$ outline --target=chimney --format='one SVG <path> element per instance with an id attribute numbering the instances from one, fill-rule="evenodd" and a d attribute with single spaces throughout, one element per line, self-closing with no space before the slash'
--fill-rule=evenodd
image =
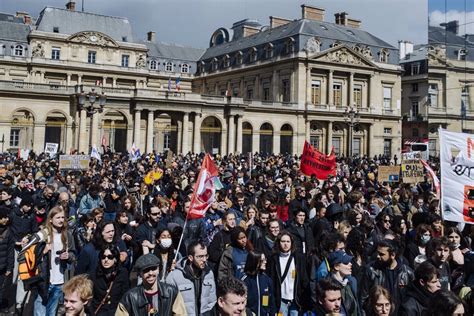
<path id="1" fill-rule="evenodd" d="M 283 18 L 272 16 L 270 16 L 270 28 L 274 28 L 283 25 L 287 24 L 292 21 L 291 20 Z"/>
<path id="2" fill-rule="evenodd" d="M 301 5 L 302 11 L 302 18 L 305 19 L 319 21 L 324 21 L 324 19 L 325 9 L 320 8 L 303 4 Z"/>
<path id="3" fill-rule="evenodd" d="M 361 20 L 359 20 L 348 18 L 347 21 L 347 25 L 353 28 L 360 28 L 361 22 Z"/>
<path id="4" fill-rule="evenodd" d="M 74 1 L 70 1 L 66 4 L 66 8 L 70 11 L 75 11 L 75 7 L 76 3 Z"/>
<path id="5" fill-rule="evenodd" d="M 440 26 L 445 27 L 445 30 L 449 32 L 453 33 L 457 35 L 459 31 L 459 22 L 458 20 L 454 20 L 446 23 L 441 23 Z"/>
<path id="6" fill-rule="evenodd" d="M 254 27 L 246 25 L 244 25 L 243 28 L 243 37 L 247 37 L 255 34 L 259 32 L 260 31 L 259 28 Z"/>
<path id="7" fill-rule="evenodd" d="M 340 25 L 348 26 L 348 13 L 345 12 L 335 13 L 335 24 Z"/>
<path id="8" fill-rule="evenodd" d="M 153 31 L 149 31 L 147 34 L 147 40 L 150 42 L 154 42 L 156 38 L 156 33 Z"/>
<path id="9" fill-rule="evenodd" d="M 408 57 L 409 54 L 413 53 L 413 43 L 412 43 L 409 41 L 405 41 L 401 40 L 400 42 L 399 40 L 399 59 L 401 60 L 407 57 Z"/>

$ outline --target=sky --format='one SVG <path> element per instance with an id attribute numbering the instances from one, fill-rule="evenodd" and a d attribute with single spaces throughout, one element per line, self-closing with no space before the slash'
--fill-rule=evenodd
<path id="1" fill-rule="evenodd" d="M 439 26 L 439 24 L 455 20 L 459 21 L 459 35 L 468 34 L 474 34 L 474 0 L 429 0 L 429 24 L 433 26 Z"/>
<path id="2" fill-rule="evenodd" d="M 269 25 L 269 16 L 276 16 L 291 19 L 301 19 L 301 9 L 300 5 L 304 3 L 326 9 L 325 21 L 334 22 L 334 13 L 344 11 L 348 13 L 350 18 L 362 20 L 362 28 L 398 48 L 398 40 L 408 40 L 416 44 L 427 43 L 428 0 L 270 0 L 84 0 L 84 11 L 107 15 L 127 17 L 131 22 L 136 38 L 145 39 L 147 31 L 155 31 L 158 41 L 202 48 L 208 47 L 210 38 L 213 32 L 221 27 L 231 28 L 234 22 L 247 18 L 257 19 L 262 25 Z M 0 12 L 13 13 L 17 11 L 26 11 L 35 18 L 46 5 L 50 6 L 64 8 L 67 0 L 0 0 Z M 82 0 L 76 0 L 76 9 L 81 10 Z"/>

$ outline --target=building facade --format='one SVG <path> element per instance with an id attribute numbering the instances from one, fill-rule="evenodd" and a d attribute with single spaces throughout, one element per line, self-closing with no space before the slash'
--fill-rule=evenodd
<path id="1" fill-rule="evenodd" d="M 207 151 L 212 153 L 251 152 L 300 153 L 305 139 L 325 153 L 332 147 L 341 155 L 357 154 L 362 155 L 386 154 L 392 156 L 401 150 L 401 69 L 398 63 L 398 49 L 362 30 L 360 21 L 349 18 L 346 12 L 336 14 L 334 22 L 325 21 L 323 9 L 302 5 L 302 17 L 296 20 L 271 17 L 269 26 L 261 26 L 258 21 L 245 20 L 234 23 L 232 29 L 220 28 L 211 35 L 209 47 L 205 50 L 158 42 L 154 32 L 149 32 L 144 41 L 134 38 L 130 22 L 126 19 L 76 11 L 74 3 L 70 1 L 65 9 L 46 7 L 34 21 L 28 14 L 0 15 L 0 125 L 0 132 L 5 138 L 5 149 L 29 148 L 41 153 L 46 143 L 57 143 L 64 153 L 75 149 L 87 153 L 91 146 L 107 145 L 116 151 L 127 151 L 133 144 L 143 152 L 171 150 L 178 153 Z M 348 109 L 356 114 L 350 125 Z"/>

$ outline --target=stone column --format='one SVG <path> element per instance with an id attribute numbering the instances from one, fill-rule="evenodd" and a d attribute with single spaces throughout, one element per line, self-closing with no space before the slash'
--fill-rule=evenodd
<path id="1" fill-rule="evenodd" d="M 67 73 L 66 85 L 69 86 L 71 85 L 71 73 Z"/>
<path id="2" fill-rule="evenodd" d="M 235 126 L 234 115 L 229 115 L 228 120 L 228 148 L 227 152 L 230 154 L 235 152 Z"/>
<path id="3" fill-rule="evenodd" d="M 374 146 L 375 148 L 374 135 L 374 124 L 369 124 L 369 133 L 368 137 L 369 141 L 367 143 L 367 148 L 368 152 L 367 153 L 369 157 L 373 157 L 373 156 L 375 153 Z M 372 143 L 372 147 L 371 145 Z"/>
<path id="4" fill-rule="evenodd" d="M 281 139 L 280 131 L 275 131 L 274 129 L 273 134 L 273 146 L 272 144 L 273 149 L 273 153 L 280 153 L 280 145 Z"/>
<path id="5" fill-rule="evenodd" d="M 45 122 L 35 122 L 34 126 L 33 145 L 34 151 L 38 153 L 44 152 L 45 144 L 45 130 L 46 126 Z"/>
<path id="6" fill-rule="evenodd" d="M 153 152 L 153 137 L 154 117 L 154 111 L 150 110 L 148 110 L 147 129 L 146 148 L 146 152 L 149 153 Z"/>
<path id="7" fill-rule="evenodd" d="M 200 153 L 201 151 L 201 113 L 196 113 L 194 119 L 193 138 L 194 150 L 193 148 L 194 153 Z"/>
<path id="8" fill-rule="evenodd" d="M 114 88 L 118 87 L 117 86 L 117 77 L 113 77 L 112 86 Z"/>
<path id="9" fill-rule="evenodd" d="M 237 134 L 236 152 L 240 153 L 238 154 L 242 153 L 242 146 L 243 132 L 242 128 L 243 124 L 242 123 L 242 116 L 240 115 L 236 115 L 237 121 L 237 128 L 236 132 Z"/>
<path id="10" fill-rule="evenodd" d="M 252 152 L 260 151 L 260 137 L 259 130 L 254 130 L 252 134 Z"/>
<path id="11" fill-rule="evenodd" d="M 177 145 L 176 149 L 177 153 L 181 153 L 182 135 L 182 129 L 183 123 L 182 125 L 182 120 L 177 120 L 177 142 L 176 146 Z"/>
<path id="12" fill-rule="evenodd" d="M 254 94 L 253 98 L 257 100 L 260 98 L 260 76 L 257 74 L 255 78 L 255 81 Z"/>
<path id="13" fill-rule="evenodd" d="M 78 149 L 80 153 L 84 152 L 84 153 L 88 152 L 88 134 L 86 130 L 87 126 L 87 114 L 85 109 L 80 110 L 80 115 L 79 136 L 79 147 Z"/>
<path id="14" fill-rule="evenodd" d="M 328 74 L 328 78 L 327 95 L 327 104 L 329 105 L 333 105 L 333 70 L 329 70 Z"/>
<path id="15" fill-rule="evenodd" d="M 190 151 L 189 144 L 189 113 L 185 112 L 183 115 L 182 136 L 182 153 L 185 154 L 189 152 Z"/>
<path id="16" fill-rule="evenodd" d="M 355 73 L 351 72 L 349 78 L 349 89 L 348 102 L 348 106 L 352 106 L 354 103 L 354 74 Z"/>
<path id="17" fill-rule="evenodd" d="M 373 107 L 374 102 L 376 101 L 375 98 L 376 94 L 375 93 L 375 82 L 374 75 L 372 74 L 369 79 L 369 86 L 367 106 L 369 109 Z"/>
<path id="18" fill-rule="evenodd" d="M 272 84 L 272 100 L 275 102 L 280 102 L 279 95 L 279 74 L 277 70 L 275 70 L 273 71 Z"/>
<path id="19" fill-rule="evenodd" d="M 307 119 L 305 122 L 305 140 L 309 142 L 310 142 L 310 126 L 311 122 L 310 119 Z"/>
<path id="20" fill-rule="evenodd" d="M 99 114 L 97 113 L 92 114 L 91 129 L 90 135 L 91 133 L 91 139 L 90 146 L 98 146 L 99 130 L 99 121 L 98 123 L 99 117 L 98 119 Z"/>
<path id="21" fill-rule="evenodd" d="M 332 144 L 333 126 L 332 121 L 329 121 L 327 127 L 327 144 L 326 151 L 328 154 L 331 149 L 332 145 Z"/>
<path id="22" fill-rule="evenodd" d="M 305 92 L 306 100 L 306 104 L 312 104 L 312 84 L 311 71 L 311 67 L 308 66 L 306 69 L 306 90 L 305 88 L 306 94 Z"/>
<path id="23" fill-rule="evenodd" d="M 134 137 L 133 141 L 137 149 L 140 149 L 140 139 L 141 121 L 141 110 L 135 110 L 134 125 Z"/>

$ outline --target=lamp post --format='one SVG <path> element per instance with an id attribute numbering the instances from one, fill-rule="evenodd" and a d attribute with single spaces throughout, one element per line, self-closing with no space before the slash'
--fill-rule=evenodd
<path id="1" fill-rule="evenodd" d="M 359 111 L 357 107 L 354 105 L 350 105 L 352 106 L 347 106 L 347 107 L 344 112 L 344 120 L 349 127 L 349 154 L 351 158 L 353 155 L 353 135 L 354 127 L 359 124 L 360 116 Z"/>

